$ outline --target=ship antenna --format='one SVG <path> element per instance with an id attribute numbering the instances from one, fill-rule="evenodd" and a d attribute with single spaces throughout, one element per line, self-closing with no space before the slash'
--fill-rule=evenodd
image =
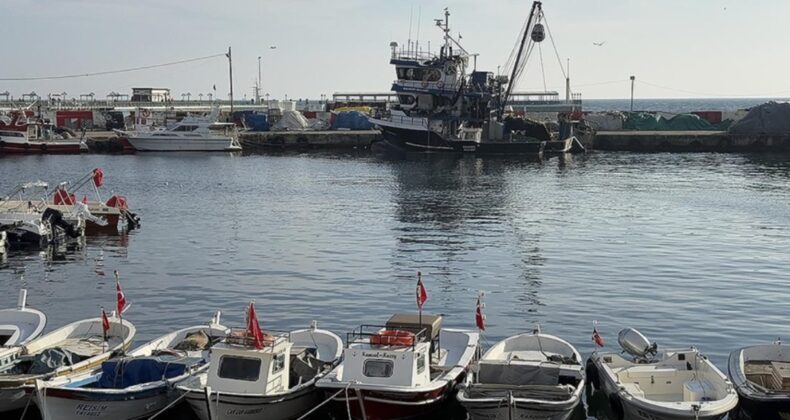
<path id="1" fill-rule="evenodd" d="M 420 28 L 421 18 L 421 4 L 418 8 L 418 15 L 417 28 L 416 37 L 415 50 L 419 51 Z"/>
<path id="2" fill-rule="evenodd" d="M 407 50 L 411 50 L 411 40 L 412 30 L 413 10 L 413 3 L 410 7 L 410 12 L 409 31 L 407 43 Z"/>

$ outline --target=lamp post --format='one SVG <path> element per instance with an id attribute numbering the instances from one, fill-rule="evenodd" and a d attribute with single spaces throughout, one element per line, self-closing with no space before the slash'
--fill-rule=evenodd
<path id="1" fill-rule="evenodd" d="M 201 103 L 202 101 L 202 99 L 204 95 L 202 94 L 204 93 L 199 93 L 198 96 Z"/>
<path id="2" fill-rule="evenodd" d="M 633 112 L 634 96 L 634 90 L 635 76 L 633 75 L 630 76 L 631 86 L 631 93 L 630 106 L 630 110 L 631 114 Z"/>
<path id="3" fill-rule="evenodd" d="M 257 58 L 258 58 L 258 76 L 256 85 L 255 90 L 255 95 L 256 103 L 260 104 L 260 93 L 262 85 L 261 70 L 261 64 L 262 56 L 259 55 Z M 278 46 L 273 45 L 269 46 L 269 50 L 274 50 L 278 48 L 276 47 Z"/>

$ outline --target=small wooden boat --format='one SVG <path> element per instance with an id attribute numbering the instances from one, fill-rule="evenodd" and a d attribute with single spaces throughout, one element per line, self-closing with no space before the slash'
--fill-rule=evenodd
<path id="1" fill-rule="evenodd" d="M 759 420 L 777 420 L 790 418 L 790 346 L 778 341 L 772 344 L 759 345 L 742 348 L 732 353 L 729 358 L 729 371 L 730 377 L 739 396 L 739 418 Z"/>
<path id="2" fill-rule="evenodd" d="M 623 349 L 631 357 L 625 358 L 618 352 L 594 352 L 587 363 L 587 373 L 592 384 L 606 394 L 616 417 L 622 419 L 710 420 L 722 418 L 737 405 L 738 397 L 731 383 L 723 373 L 695 348 L 658 352 L 656 343 L 651 344 L 641 333 L 633 329 L 624 329 L 619 334 L 618 341 Z"/>
<path id="3" fill-rule="evenodd" d="M 26 301 L 27 297 L 27 290 L 21 288 L 17 308 L 13 309 L 4 309 L 0 310 L 0 359 L 8 352 L 13 352 L 14 347 L 22 346 L 41 335 L 46 325 L 47 318 L 45 314 L 38 310 L 27 307 Z"/>
<path id="4" fill-rule="evenodd" d="M 58 378 L 38 384 L 37 403 L 44 420 L 55 420 L 82 419 L 86 417 L 118 420 L 147 418 L 164 409 L 179 396 L 173 387 L 192 375 L 207 371 L 211 346 L 226 336 L 228 329 L 219 324 L 219 313 L 209 324 L 189 327 L 165 335 L 136 348 L 123 357 L 103 362 L 100 367 L 88 372 Z"/>
<path id="5" fill-rule="evenodd" d="M 109 319 L 110 327 L 105 342 L 103 338 L 102 318 L 94 318 L 78 321 L 60 328 L 31 341 L 25 345 L 15 349 L 0 360 L 0 413 L 25 407 L 32 399 L 32 393 L 37 380 L 46 380 L 62 376 L 74 374 L 93 369 L 112 356 L 128 348 L 136 332 L 134 325 L 128 321 L 121 322 L 119 318 L 112 315 Z"/>
<path id="6" fill-rule="evenodd" d="M 585 373 L 580 354 L 570 343 L 557 337 L 536 332 L 532 334 L 523 334 L 510 337 L 494 345 L 476 364 L 460 388 L 457 397 L 472 419 L 499 419 L 504 420 L 527 419 L 562 420 L 569 419 L 580 402 L 585 383 Z"/>
<path id="7" fill-rule="evenodd" d="M 323 389 L 327 397 L 332 397 L 334 411 L 345 417 L 348 410 L 353 418 L 373 420 L 380 419 L 399 419 L 434 415 L 447 408 L 446 403 L 450 402 L 457 384 L 462 381 L 478 350 L 479 333 L 461 330 L 441 329 L 442 317 L 433 315 L 397 314 L 392 316 L 384 326 L 363 325 L 349 333 L 341 364 L 325 377 L 318 381 L 317 386 Z"/>
<path id="8" fill-rule="evenodd" d="M 178 389 L 186 394 L 186 401 L 201 420 L 250 419 L 284 420 L 297 418 L 321 403 L 321 394 L 315 387 L 316 380 L 327 374 L 339 361 L 342 350 L 342 342 L 338 336 L 330 332 L 312 327 L 287 333 L 267 334 L 263 348 L 255 348 L 247 332 L 233 329 L 224 342 L 215 345 L 212 349 L 209 371 L 186 380 Z"/>
<path id="9" fill-rule="evenodd" d="M 90 213 L 80 202 L 73 206 L 64 206 L 60 209 L 50 208 L 47 202 L 46 192 L 49 184 L 39 181 L 19 185 L 9 194 L 0 199 L 0 230 L 7 232 L 10 247 L 38 247 L 56 241 L 80 237 L 84 232 L 86 218 L 91 217 Z"/>

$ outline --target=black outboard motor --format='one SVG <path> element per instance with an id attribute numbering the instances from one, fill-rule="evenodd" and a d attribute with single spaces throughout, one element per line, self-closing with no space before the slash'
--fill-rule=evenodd
<path id="1" fill-rule="evenodd" d="M 53 230 L 57 228 L 63 231 L 68 237 L 77 238 L 81 236 L 81 232 L 71 223 L 64 220 L 62 211 L 50 208 L 46 208 L 42 215 L 42 220 L 43 220 L 49 223 Z"/>
<path id="2" fill-rule="evenodd" d="M 127 221 L 127 226 L 129 230 L 132 230 L 139 227 L 141 223 L 141 219 L 140 218 L 137 214 L 132 212 L 127 209 L 123 211 L 123 213 Z"/>

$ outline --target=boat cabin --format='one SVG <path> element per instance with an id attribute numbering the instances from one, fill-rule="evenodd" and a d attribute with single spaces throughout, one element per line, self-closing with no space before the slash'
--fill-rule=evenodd
<path id="1" fill-rule="evenodd" d="M 289 381 L 291 343 L 286 334 L 274 336 L 268 334 L 264 340 L 264 345 L 262 349 L 257 349 L 252 346 L 252 342 L 245 332 L 233 329 L 225 341 L 214 346 L 212 350 L 207 385 L 218 392 L 237 393 L 250 393 L 267 395 L 283 392 L 291 387 Z"/>
<path id="2" fill-rule="evenodd" d="M 442 320 L 442 316 L 407 314 L 394 314 L 384 326 L 363 325 L 347 335 L 348 346 L 344 351 L 344 367 L 337 379 L 341 381 L 356 381 L 360 383 L 410 387 L 424 386 L 431 382 L 431 365 L 440 364 L 441 359 L 446 356 L 446 351 L 441 350 L 439 340 Z"/>

